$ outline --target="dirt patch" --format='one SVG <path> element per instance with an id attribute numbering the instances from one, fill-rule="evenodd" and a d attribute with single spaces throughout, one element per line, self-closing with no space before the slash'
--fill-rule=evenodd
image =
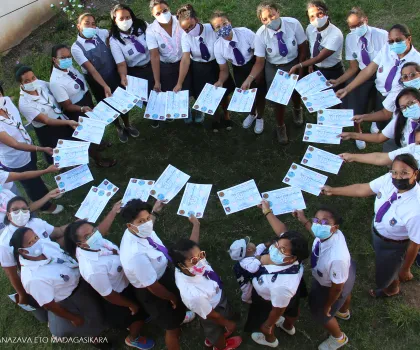
<path id="1" fill-rule="evenodd" d="M 402 294 L 403 298 L 408 305 L 417 309 L 418 310 L 420 310 L 420 282 L 418 281 L 412 281 L 408 283 L 403 285 L 402 290 Z"/>

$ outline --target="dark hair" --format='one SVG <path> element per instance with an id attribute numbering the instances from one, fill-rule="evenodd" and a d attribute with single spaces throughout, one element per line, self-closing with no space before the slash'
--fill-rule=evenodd
<path id="1" fill-rule="evenodd" d="M 186 20 L 191 18 L 196 19 L 198 19 L 198 17 L 197 13 L 191 4 L 185 4 L 178 9 L 176 15 L 177 19 L 180 21 Z"/>
<path id="2" fill-rule="evenodd" d="M 167 1 L 163 0 L 151 0 L 149 4 L 149 8 L 151 12 L 152 11 L 154 7 L 160 4 L 164 4 L 169 7 L 169 5 Z"/>
<path id="3" fill-rule="evenodd" d="M 394 24 L 389 31 L 390 32 L 395 29 L 400 31 L 406 38 L 407 36 L 407 38 L 412 36 L 411 32 L 407 25 L 403 24 Z"/>
<path id="4" fill-rule="evenodd" d="M 77 24 L 80 24 L 85 17 L 93 17 L 93 18 L 96 22 L 96 17 L 91 13 L 85 12 L 87 13 L 82 13 L 82 14 L 78 16 L 77 20 Z"/>
<path id="5" fill-rule="evenodd" d="M 308 240 L 300 233 L 296 231 L 288 231 L 284 233 L 281 236 L 276 239 L 277 241 L 281 239 L 287 239 L 291 242 L 292 248 L 292 255 L 297 257 L 297 259 L 299 263 L 308 258 L 309 256 Z"/>
<path id="6" fill-rule="evenodd" d="M 57 52 L 62 49 L 65 48 L 69 50 L 70 50 L 69 46 L 65 44 L 57 44 L 52 47 L 51 58 L 56 58 L 57 56 Z M 52 59 L 51 60 L 51 73 L 54 67 L 54 63 Z"/>
<path id="7" fill-rule="evenodd" d="M 145 210 L 150 213 L 151 213 L 152 209 L 152 207 L 149 203 L 141 201 L 140 199 L 131 199 L 125 206 L 122 210 L 121 212 L 121 216 L 127 223 L 131 222 L 137 217 L 140 212 Z"/>
<path id="8" fill-rule="evenodd" d="M 120 30 L 116 24 L 115 17 L 116 19 L 116 12 L 121 10 L 125 10 L 129 12 L 133 22 L 133 35 L 138 36 L 145 33 L 147 28 L 147 24 L 144 20 L 137 17 L 134 13 L 130 7 L 124 4 L 117 4 L 112 8 L 110 13 L 111 19 L 111 23 L 110 36 L 116 39 L 124 45 L 127 45 L 121 37 Z"/>
<path id="9" fill-rule="evenodd" d="M 405 164 L 415 171 L 418 171 L 419 169 L 418 163 L 414 156 L 411 154 L 405 153 L 407 154 L 401 154 L 396 156 L 392 164 L 394 164 L 394 162 L 399 161 Z M 419 174 L 417 176 L 416 181 L 419 182 L 420 180 L 420 171 Z"/>
<path id="10" fill-rule="evenodd" d="M 405 118 L 401 110 L 400 109 L 400 104 L 399 102 L 400 98 L 407 95 L 411 95 L 420 102 L 420 91 L 414 88 L 405 88 L 400 92 L 396 98 L 395 104 L 396 106 L 397 120 L 395 126 L 395 142 L 399 148 L 400 146 L 401 148 L 401 139 L 404 128 L 407 122 L 407 118 Z"/>
<path id="11" fill-rule="evenodd" d="M 33 71 L 32 68 L 23 64 L 19 64 L 17 65 L 16 65 L 14 70 L 15 74 L 15 78 L 16 82 L 21 83 L 22 79 L 22 75 L 27 74 L 25 73 Z"/>
<path id="12" fill-rule="evenodd" d="M 31 228 L 23 227 L 21 227 L 16 230 L 12 236 L 9 244 L 13 249 L 13 255 L 17 264 L 19 270 L 21 266 L 19 260 L 19 254 L 18 250 L 19 248 L 23 248 L 23 240 L 24 236 L 27 231 L 32 230 Z"/>
<path id="13" fill-rule="evenodd" d="M 11 199 L 10 199 L 8 203 L 7 202 L 6 212 L 9 213 L 13 204 L 18 201 L 23 201 L 28 207 L 29 205 L 27 201 L 24 197 L 18 196 L 16 196 Z M 9 220 L 7 215 L 5 215 L 4 222 L 5 225 L 9 225 L 10 224 L 10 220 Z M 33 216 L 33 215 L 31 212 L 30 219 L 31 220 Z"/>
<path id="14" fill-rule="evenodd" d="M 4 93 L 3 87 L 3 83 L 4 82 L 0 81 L 0 92 L 3 97 L 5 96 Z"/>
<path id="15" fill-rule="evenodd" d="M 213 12 L 211 16 L 209 21 L 212 22 L 214 19 L 219 18 L 226 18 L 229 22 L 230 20 L 226 13 L 222 11 L 217 10 Z"/>
<path id="16" fill-rule="evenodd" d="M 359 7 L 355 6 L 357 7 L 353 7 L 348 13 L 347 18 L 351 16 L 352 15 L 356 15 L 359 19 L 362 18 L 367 18 L 367 16 L 363 10 Z"/>
<path id="17" fill-rule="evenodd" d="M 180 269 L 180 264 L 184 264 L 186 259 L 186 253 L 195 247 L 199 247 L 197 243 L 196 242 L 189 239 L 180 239 L 174 246 L 170 248 L 168 252 L 174 266 Z"/>
<path id="18" fill-rule="evenodd" d="M 317 208 L 316 212 L 323 211 L 328 212 L 332 217 L 333 218 L 336 225 L 342 225 L 344 220 L 343 219 L 338 213 L 336 210 L 326 205 L 321 205 Z"/>
<path id="19" fill-rule="evenodd" d="M 275 2 L 271 1 L 264 1 L 257 6 L 257 10 L 256 10 L 258 19 L 261 19 L 261 15 L 264 10 L 273 10 L 280 11 L 279 7 Z"/>
<path id="20" fill-rule="evenodd" d="M 90 225 L 95 228 L 95 224 L 91 223 L 86 220 L 80 220 L 69 224 L 66 228 L 64 232 L 64 251 L 69 255 L 74 258 L 76 253 L 77 243 L 79 240 L 77 236 L 77 232 L 80 227 L 86 224 Z"/>
<path id="21" fill-rule="evenodd" d="M 416 72 L 420 72 L 420 64 L 419 64 L 415 62 L 406 62 L 401 68 L 401 73 L 402 71 L 402 70 L 408 67 L 414 67 L 416 71 Z M 400 84 L 404 85 L 403 84 L 403 83 L 400 77 Z"/>
<path id="22" fill-rule="evenodd" d="M 327 15 L 328 15 L 329 11 L 328 7 L 324 1 L 322 0 L 312 0 L 307 3 L 307 15 L 309 15 L 308 12 L 309 8 L 315 7 L 321 10 Z"/>

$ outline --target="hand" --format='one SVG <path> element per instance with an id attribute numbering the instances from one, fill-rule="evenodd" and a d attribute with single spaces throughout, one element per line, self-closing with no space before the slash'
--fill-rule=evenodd
<path id="1" fill-rule="evenodd" d="M 153 90 L 157 92 L 161 92 L 161 83 L 159 82 L 155 82 L 153 89 Z"/>
<path id="2" fill-rule="evenodd" d="M 352 122 L 353 121 L 360 124 L 361 123 L 365 120 L 363 120 L 364 115 L 356 115 L 352 118 Z"/>
<path id="3" fill-rule="evenodd" d="M 57 188 L 52 190 L 48 193 L 48 197 L 52 199 L 53 199 L 60 195 L 61 193 L 60 189 Z"/>
<path id="4" fill-rule="evenodd" d="M 28 294 L 24 293 L 26 294 L 16 294 L 15 299 L 16 297 L 16 303 L 19 304 L 28 305 L 29 301 Z"/>
<path id="5" fill-rule="evenodd" d="M 173 90 L 173 92 L 177 93 L 178 92 L 182 90 L 182 84 L 176 84 L 176 85 Z"/>
<path id="6" fill-rule="evenodd" d="M 218 80 L 214 85 L 216 88 L 221 87 L 223 87 L 223 83 Z"/>
<path id="7" fill-rule="evenodd" d="M 112 94 L 111 90 L 109 86 L 105 86 L 104 88 L 104 92 L 106 97 L 111 97 L 112 95 Z"/>
<path id="8" fill-rule="evenodd" d="M 113 207 L 112 210 L 112 212 L 116 213 L 114 214 L 119 214 L 121 210 L 122 201 L 121 200 L 117 202 L 116 202 Z"/>
<path id="9" fill-rule="evenodd" d="M 54 173 L 59 171 L 59 170 L 57 166 L 53 164 L 54 165 L 51 165 L 47 168 L 45 170 L 46 173 Z"/>
<path id="10" fill-rule="evenodd" d="M 303 223 L 307 222 L 307 220 L 306 218 L 303 210 L 295 210 L 292 214 L 299 222 Z"/>
<path id="11" fill-rule="evenodd" d="M 250 88 L 252 81 L 249 81 L 248 77 L 243 83 L 241 87 L 242 90 L 248 90 Z"/>
<path id="12" fill-rule="evenodd" d="M 121 77 L 121 84 L 123 87 L 127 87 L 128 85 L 128 83 L 127 76 L 125 75 Z"/>
<path id="13" fill-rule="evenodd" d="M 336 93 L 336 97 L 340 98 L 338 99 L 343 99 L 346 95 L 347 97 L 348 92 L 346 88 L 345 88 L 338 90 Z"/>
<path id="14" fill-rule="evenodd" d="M 236 330 L 237 326 L 235 322 L 230 320 L 226 320 L 225 324 L 224 325 L 227 332 L 228 333 L 232 333 Z"/>
<path id="15" fill-rule="evenodd" d="M 198 225 L 199 227 L 200 223 L 199 220 L 193 215 L 192 214 L 189 218 L 189 220 L 194 226 Z"/>
<path id="16" fill-rule="evenodd" d="M 332 87 L 337 87 L 335 86 L 339 85 L 339 83 L 337 79 L 331 79 L 327 81 L 327 82 L 331 84 Z"/>
<path id="17" fill-rule="evenodd" d="M 345 132 L 341 133 L 338 137 L 341 137 L 342 140 L 349 140 L 354 138 L 353 135 L 353 133 L 351 132 Z"/>
<path id="18" fill-rule="evenodd" d="M 82 326 L 84 323 L 84 321 L 83 317 L 76 315 L 75 315 L 71 321 L 72 324 L 76 327 Z"/>
<path id="19" fill-rule="evenodd" d="M 38 146 L 38 149 L 44 151 L 42 152 L 46 153 L 51 156 L 53 155 L 53 149 L 51 147 L 47 147 L 39 148 Z"/>
<path id="20" fill-rule="evenodd" d="M 130 307 L 129 305 L 130 312 L 131 310 L 131 315 L 133 315 L 137 314 L 139 310 L 139 306 L 137 304 L 133 303 Z"/>
<path id="21" fill-rule="evenodd" d="M 266 211 L 270 210 L 270 206 L 267 200 L 262 200 L 260 205 L 257 206 L 262 209 L 263 212 Z"/>
<path id="22" fill-rule="evenodd" d="M 152 212 L 160 213 L 165 205 L 165 203 L 163 201 L 157 200 L 154 205 L 152 210 L 154 211 Z"/>
<path id="23" fill-rule="evenodd" d="M 81 108 L 81 112 L 83 113 L 90 112 L 93 110 L 88 106 L 84 106 Z"/>
<path id="24" fill-rule="evenodd" d="M 348 163 L 353 162 L 353 154 L 349 153 L 343 153 L 338 156 L 342 159 L 343 159 L 344 162 Z"/>
<path id="25" fill-rule="evenodd" d="M 69 120 L 68 123 L 68 125 L 74 129 L 76 129 L 79 124 L 78 122 L 71 120 Z"/>
<path id="26" fill-rule="evenodd" d="M 333 195 L 333 187 L 327 186 L 323 186 L 321 189 L 321 193 L 324 195 L 331 196 Z"/>
<path id="27" fill-rule="evenodd" d="M 301 68 L 300 65 L 296 65 L 294 66 L 290 69 L 288 73 L 289 75 L 296 74 L 297 71 Z"/>
<path id="28" fill-rule="evenodd" d="M 413 279 L 413 275 L 410 270 L 411 269 L 401 269 L 399 273 L 399 279 L 401 282 L 405 282 L 409 281 Z"/>
<path id="29" fill-rule="evenodd" d="M 177 307 L 178 302 L 178 298 L 173 294 L 171 292 L 171 295 L 169 301 L 171 302 L 173 310 L 174 309 L 178 308 Z"/>
<path id="30" fill-rule="evenodd" d="M 327 317 L 331 317 L 331 313 L 330 315 L 331 310 L 331 306 L 325 306 L 324 309 L 324 313 Z"/>
<path id="31" fill-rule="evenodd" d="M 314 71 L 314 69 L 313 65 L 309 65 L 311 66 L 308 66 L 308 71 L 309 73 L 313 73 Z"/>

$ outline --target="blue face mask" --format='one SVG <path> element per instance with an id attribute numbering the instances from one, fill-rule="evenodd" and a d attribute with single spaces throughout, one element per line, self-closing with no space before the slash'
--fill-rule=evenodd
<path id="1" fill-rule="evenodd" d="M 415 120 L 420 119 L 420 107 L 418 103 L 416 103 L 409 107 L 408 107 L 402 112 L 404 117 L 406 118 Z"/>
<path id="2" fill-rule="evenodd" d="M 402 42 L 394 42 L 394 43 L 389 45 L 391 51 L 397 54 L 403 54 L 407 49 L 407 45 L 405 41 L 400 41 Z"/>
<path id="3" fill-rule="evenodd" d="M 418 78 L 416 78 L 410 81 L 403 82 L 404 87 L 409 87 L 414 88 L 420 90 L 420 77 Z"/>
<path id="4" fill-rule="evenodd" d="M 85 38 L 89 39 L 93 38 L 96 34 L 97 32 L 97 28 L 91 28 L 85 27 L 84 29 L 83 27 L 82 33 Z"/>
<path id="5" fill-rule="evenodd" d="M 322 225 L 317 223 L 313 223 L 311 229 L 315 236 L 316 237 L 322 240 L 329 238 L 332 235 L 331 230 L 332 227 L 329 225 Z"/>
<path id="6" fill-rule="evenodd" d="M 282 22 L 280 17 L 276 19 L 271 21 L 270 23 L 266 25 L 266 27 L 272 30 L 277 31 L 280 27 Z"/>
<path id="7" fill-rule="evenodd" d="M 67 69 L 71 67 L 72 65 L 72 58 L 67 58 L 65 59 L 60 59 L 59 62 L 59 68 L 62 69 Z"/>
<path id="8" fill-rule="evenodd" d="M 225 25 L 217 31 L 217 36 L 220 37 L 225 38 L 229 36 L 232 30 L 232 25 L 230 24 L 226 24 L 228 25 Z"/>
<path id="9" fill-rule="evenodd" d="M 269 252 L 270 258 L 273 263 L 277 265 L 279 265 L 284 263 L 284 260 L 287 256 L 283 254 L 273 245 L 271 247 L 270 245 Z"/>
<path id="10" fill-rule="evenodd" d="M 357 36 L 361 37 L 365 35 L 367 32 L 368 28 L 367 24 L 364 24 L 356 28 L 354 32 Z"/>

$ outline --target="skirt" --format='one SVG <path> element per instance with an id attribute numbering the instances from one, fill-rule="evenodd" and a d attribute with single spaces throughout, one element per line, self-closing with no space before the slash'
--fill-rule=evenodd
<path id="1" fill-rule="evenodd" d="M 170 301 L 159 298 L 152 293 L 146 288 L 136 288 L 136 297 L 145 310 L 150 316 L 153 321 L 161 328 L 168 330 L 179 329 L 185 317 L 187 309 L 181 300 L 180 293 L 175 283 L 175 274 L 173 268 L 167 267 L 165 272 L 158 282 L 171 292 L 176 295 L 179 301 L 176 309 L 173 309 Z"/>
<path id="2" fill-rule="evenodd" d="M 403 264 L 405 255 L 410 241 L 399 243 L 385 241 L 375 233 L 376 229 L 372 227 L 373 246 L 375 253 L 375 275 L 376 285 L 378 289 L 383 289 L 388 287 L 393 281 L 398 280 L 399 272 Z"/>
<path id="3" fill-rule="evenodd" d="M 176 85 L 178 81 L 179 73 L 180 61 L 173 63 L 165 63 L 160 60 L 160 69 L 161 91 L 164 92 L 168 91 L 172 91 Z M 191 90 L 191 71 L 189 70 L 185 78 L 184 82 L 182 86 L 182 90 Z"/>
<path id="4" fill-rule="evenodd" d="M 290 62 L 289 63 L 276 65 L 272 64 L 266 60 L 265 67 L 265 77 L 266 87 L 267 91 L 268 91 L 276 74 L 278 69 L 282 70 L 286 72 L 289 72 L 292 67 L 299 63 L 299 62 L 298 58 L 296 58 Z"/>
<path id="5" fill-rule="evenodd" d="M 101 306 L 100 297 L 97 293 L 87 282 L 80 278 L 79 284 L 70 296 L 64 300 L 59 302 L 60 306 L 61 306 L 70 312 L 81 316 L 84 320 L 84 324 L 82 326 L 76 327 L 68 320 L 60 317 L 49 311 L 48 312 L 49 327 L 53 336 L 60 337 L 68 337 L 75 336 L 80 337 L 89 336 L 93 337 L 97 336 L 106 329 L 103 311 Z"/>
<path id="6" fill-rule="evenodd" d="M 150 94 L 150 91 L 153 89 L 154 85 L 154 78 L 152 68 L 150 62 L 149 63 L 143 66 L 127 67 L 128 75 L 147 80 L 148 82 L 148 94 Z"/>
<path id="7" fill-rule="evenodd" d="M 255 57 L 247 63 L 241 66 L 232 65 L 234 82 L 235 82 L 235 86 L 240 87 L 249 75 L 255 63 L 256 60 Z M 259 79 L 254 80 L 249 88 L 258 88 L 257 92 L 257 96 L 261 96 L 265 97 L 266 93 L 266 87 L 265 80 L 263 74 Z"/>
<path id="8" fill-rule="evenodd" d="M 82 107 L 85 106 L 91 107 L 89 108 L 94 109 L 94 105 L 90 91 L 87 91 L 81 100 L 78 101 L 72 104 Z M 79 116 L 85 117 L 85 114 L 79 111 L 77 112 L 73 112 L 65 111 L 66 116 L 71 120 L 77 121 L 78 123 L 79 119 Z"/>
<path id="9" fill-rule="evenodd" d="M 104 89 L 103 88 L 90 74 L 85 74 L 84 76 L 97 103 L 101 101 L 105 98 L 106 98 Z M 120 86 L 120 77 L 116 69 L 115 72 L 109 77 L 105 80 L 106 83 L 110 88 L 112 92 Z"/>
<path id="10" fill-rule="evenodd" d="M 332 315 L 328 318 L 324 313 L 324 306 L 328 298 L 330 289 L 331 288 L 323 286 L 314 278 L 312 280 L 312 284 L 308 299 L 310 308 L 312 315 L 316 321 L 322 324 L 326 324 L 329 320 L 333 318 L 338 310 L 342 307 L 345 302 L 347 298 L 351 293 L 355 282 L 356 274 L 356 264 L 352 259 L 349 271 L 349 275 L 347 280 L 344 284 L 342 293 L 336 302 L 332 305 L 330 313 Z"/>
<path id="11" fill-rule="evenodd" d="M 343 107 L 349 109 L 353 109 L 354 115 L 358 115 L 370 113 L 371 110 L 377 111 L 382 109 L 382 102 L 380 102 L 378 107 L 377 94 L 378 92 L 376 88 L 375 82 L 376 78 L 376 74 L 352 91 L 349 95 L 344 98 L 343 103 Z M 351 77 L 345 84 L 348 85 L 355 79 Z"/>

